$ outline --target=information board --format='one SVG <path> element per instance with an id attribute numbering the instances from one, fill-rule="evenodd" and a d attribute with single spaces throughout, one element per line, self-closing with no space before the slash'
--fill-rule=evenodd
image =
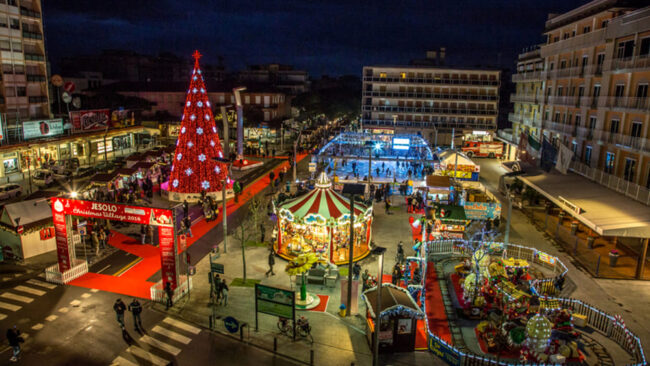
<path id="1" fill-rule="evenodd" d="M 255 297 L 256 319 L 256 329 L 258 329 L 258 313 L 262 313 L 270 315 L 292 319 L 295 327 L 295 292 L 293 291 L 283 289 L 259 284 L 255 284 Z M 295 335 L 295 328 L 294 330 L 294 337 Z"/>

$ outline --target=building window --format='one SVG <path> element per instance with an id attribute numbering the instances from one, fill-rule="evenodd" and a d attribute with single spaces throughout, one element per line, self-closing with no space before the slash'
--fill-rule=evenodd
<path id="1" fill-rule="evenodd" d="M 601 53 L 597 55 L 597 65 L 600 66 L 604 63 L 605 55 L 604 53 Z"/>
<path id="2" fill-rule="evenodd" d="M 24 87 L 17 87 L 16 90 L 16 95 L 19 97 L 25 97 L 26 95 L 26 88 Z"/>
<path id="3" fill-rule="evenodd" d="M 20 28 L 20 24 L 18 19 L 14 18 L 10 18 L 10 28 L 12 29 L 19 30 Z"/>
<path id="4" fill-rule="evenodd" d="M 402 79 L 406 79 L 406 74 L 407 73 L 403 72 L 401 74 L 400 72 L 400 76 Z"/>
<path id="5" fill-rule="evenodd" d="M 7 40 L 0 40 L 0 50 L 11 50 L 11 45 L 9 41 Z"/>
<path id="6" fill-rule="evenodd" d="M 615 158 L 615 153 L 609 152 L 607 152 L 606 155 L 605 167 L 604 171 L 609 174 L 613 174 L 614 170 Z"/>
<path id="7" fill-rule="evenodd" d="M 617 84 L 615 88 L 615 97 L 620 98 L 618 97 L 623 97 L 624 93 L 625 85 L 623 84 Z"/>
<path id="8" fill-rule="evenodd" d="M 586 26 L 584 27 L 583 28 L 583 34 L 585 33 L 589 33 L 591 30 L 590 26 Z"/>
<path id="9" fill-rule="evenodd" d="M 643 38 L 640 43 L 640 50 L 639 55 L 643 57 L 647 57 L 650 53 L 650 37 L 645 37 L 647 38 Z"/>
<path id="10" fill-rule="evenodd" d="M 632 121 L 632 125 L 631 129 L 630 134 L 632 137 L 640 137 L 642 132 L 642 122 L 636 121 L 634 121 L 633 123 Z"/>
<path id="11" fill-rule="evenodd" d="M 617 48 L 617 58 L 627 58 L 632 57 L 634 48 L 634 40 L 631 40 L 627 41 L 619 42 Z"/>
<path id="12" fill-rule="evenodd" d="M 591 162 L 592 148 L 592 146 L 586 146 L 585 151 L 584 163 L 588 166 L 590 166 Z"/>
<path id="13" fill-rule="evenodd" d="M 244 104 L 250 104 L 250 97 L 249 95 L 245 95 L 244 98 Z"/>
<path id="14" fill-rule="evenodd" d="M 615 134 L 619 132 L 620 121 L 615 119 L 612 119 L 610 123 L 610 133 Z"/>
<path id="15" fill-rule="evenodd" d="M 626 158 L 625 165 L 624 174 L 624 178 L 625 180 L 633 182 L 634 181 L 636 164 L 636 159 L 628 158 Z"/>
<path id="16" fill-rule="evenodd" d="M 255 97 L 255 104 L 261 104 L 261 96 L 257 95 Z"/>
<path id="17" fill-rule="evenodd" d="M 8 28 L 7 18 L 5 16 L 1 15 L 0 16 L 0 27 Z"/>
<path id="18" fill-rule="evenodd" d="M 601 87 L 600 84 L 595 84 L 593 90 L 593 96 L 594 98 L 598 98 L 599 96 Z"/>
<path id="19" fill-rule="evenodd" d="M 572 141 L 572 150 L 575 156 L 576 154 L 577 156 L 577 147 L 578 145 L 576 141 L 574 141 L 576 140 Z"/>
<path id="20" fill-rule="evenodd" d="M 387 76 L 388 75 L 384 72 L 380 72 L 379 77 L 382 78 L 386 78 Z"/>
<path id="21" fill-rule="evenodd" d="M 580 126 L 581 120 L 581 115 L 576 115 L 575 118 L 575 126 Z"/>
<path id="22" fill-rule="evenodd" d="M 592 130 L 594 130 L 596 125 L 597 119 L 597 117 L 595 116 L 590 116 L 589 124 L 588 128 Z"/>

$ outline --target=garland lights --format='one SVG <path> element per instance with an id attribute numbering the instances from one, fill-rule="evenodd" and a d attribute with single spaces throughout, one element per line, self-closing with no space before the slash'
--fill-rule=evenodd
<path id="1" fill-rule="evenodd" d="M 224 158 L 212 112 L 199 63 L 200 53 L 196 50 L 193 55 L 195 62 L 181 122 L 181 127 L 174 155 L 169 189 L 173 192 L 187 193 L 212 192 L 221 191 L 223 179 L 226 178 L 227 170 L 224 163 L 214 161 L 213 158 Z"/>

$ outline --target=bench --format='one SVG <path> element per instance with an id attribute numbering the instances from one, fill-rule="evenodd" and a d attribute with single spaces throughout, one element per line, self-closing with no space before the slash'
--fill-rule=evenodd
<path id="1" fill-rule="evenodd" d="M 325 278 L 327 274 L 328 271 L 325 269 L 319 268 L 316 268 L 309 270 L 307 274 L 307 283 L 313 283 L 324 284 L 325 282 Z"/>

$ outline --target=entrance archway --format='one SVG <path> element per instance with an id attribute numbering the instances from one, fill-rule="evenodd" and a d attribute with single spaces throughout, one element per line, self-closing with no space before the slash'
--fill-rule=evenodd
<path id="1" fill-rule="evenodd" d="M 53 220 L 55 231 L 58 264 L 48 268 L 46 272 L 46 279 L 51 282 L 62 283 L 67 283 L 87 273 L 89 265 L 85 259 L 76 258 L 74 246 L 79 237 L 71 231 L 72 225 L 72 216 L 82 217 L 156 226 L 158 227 L 158 237 L 161 262 L 162 279 L 151 287 L 151 299 L 160 301 L 164 298 L 163 291 L 168 282 L 174 291 L 174 299 L 187 292 L 191 283 L 187 277 L 179 281 L 178 271 L 177 240 L 175 233 L 176 216 L 173 209 L 128 205 L 122 204 L 55 197 L 51 199 Z"/>

